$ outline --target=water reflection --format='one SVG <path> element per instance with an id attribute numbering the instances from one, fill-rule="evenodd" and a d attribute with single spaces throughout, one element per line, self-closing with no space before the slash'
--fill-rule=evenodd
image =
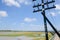
<path id="1" fill-rule="evenodd" d="M 25 36 L 21 36 L 17 38 L 20 40 L 33 40 L 33 38 Z"/>
<path id="2" fill-rule="evenodd" d="M 11 37 L 3 36 L 5 37 L 0 37 L 0 40 L 32 40 L 34 39 L 26 36 L 15 37 Z"/>
<path id="3" fill-rule="evenodd" d="M 17 40 L 16 37 L 9 37 L 3 36 L 5 37 L 0 37 L 0 40 Z"/>

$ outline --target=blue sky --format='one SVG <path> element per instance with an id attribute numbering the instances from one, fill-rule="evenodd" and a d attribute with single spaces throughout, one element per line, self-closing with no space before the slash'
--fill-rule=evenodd
<path id="1" fill-rule="evenodd" d="M 0 0 L 0 30 L 14 30 L 27 31 L 44 31 L 44 26 L 43 22 L 44 24 L 43 19 L 43 15 L 42 17 L 41 12 L 39 13 L 33 13 L 33 6 L 32 8 L 33 4 L 32 0 Z M 58 0 L 56 0 L 55 4 L 56 6 L 56 8 L 51 10 L 46 11 L 46 15 L 48 18 L 50 20 L 57 30 L 60 30 L 60 2 L 59 4 L 60 0 L 56 1 Z M 52 30 L 50 26 L 49 25 L 48 23 L 48 29 L 51 30 Z M 37 4 L 37 3 L 36 2 L 36 4 Z"/>

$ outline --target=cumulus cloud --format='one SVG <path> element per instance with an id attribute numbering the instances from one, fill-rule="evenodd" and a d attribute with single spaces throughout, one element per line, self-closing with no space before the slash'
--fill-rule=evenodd
<path id="1" fill-rule="evenodd" d="M 29 18 L 27 17 L 23 20 L 26 22 L 32 22 L 38 20 L 35 18 Z"/>
<path id="2" fill-rule="evenodd" d="M 23 4 L 27 5 L 31 3 L 27 0 L 2 0 L 2 2 L 6 4 L 8 6 L 13 6 L 20 7 L 22 3 Z"/>
<path id="3" fill-rule="evenodd" d="M 57 11 L 58 10 L 60 10 L 60 5 L 58 3 L 56 6 Z"/>
<path id="4" fill-rule="evenodd" d="M 8 15 L 6 11 L 0 11 L 0 17 L 7 17 Z"/>
<path id="5" fill-rule="evenodd" d="M 52 12 L 51 13 L 52 16 L 56 16 L 56 13 Z"/>
<path id="6" fill-rule="evenodd" d="M 60 10 L 58 13 L 60 14 Z"/>
<path id="7" fill-rule="evenodd" d="M 23 3 L 26 5 L 28 5 L 32 3 L 27 0 L 18 0 L 18 1 L 20 4 Z"/>
<path id="8" fill-rule="evenodd" d="M 19 30 L 28 31 L 40 31 L 38 30 L 42 31 L 43 30 L 44 32 L 44 25 L 34 24 L 30 24 L 24 23 L 20 23 L 20 25 L 21 29 Z M 26 30 L 26 28 L 27 28 L 27 29 Z"/>
<path id="9" fill-rule="evenodd" d="M 17 1 L 13 0 L 2 0 L 2 2 L 6 4 L 8 6 L 13 6 L 13 5 L 17 7 L 20 7 L 20 5 Z"/>

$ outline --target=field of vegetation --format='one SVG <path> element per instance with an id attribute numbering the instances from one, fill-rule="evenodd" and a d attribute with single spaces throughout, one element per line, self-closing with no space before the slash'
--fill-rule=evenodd
<path id="1" fill-rule="evenodd" d="M 25 36 L 33 38 L 33 40 L 45 40 L 45 33 L 43 32 L 0 32 L 0 36 L 5 36 L 16 37 L 21 36 Z M 50 40 L 53 35 L 50 33 L 52 32 L 47 33 L 50 35 L 48 35 L 49 37 Z"/>

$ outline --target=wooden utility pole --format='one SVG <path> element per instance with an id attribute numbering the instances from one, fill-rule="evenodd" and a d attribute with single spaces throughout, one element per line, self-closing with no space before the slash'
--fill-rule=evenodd
<path id="1" fill-rule="evenodd" d="M 48 4 L 54 3 L 56 1 L 54 0 L 49 1 L 47 0 L 48 1 L 44 3 L 44 0 L 41 0 L 41 4 L 37 3 L 39 4 L 33 6 L 33 8 L 36 8 L 37 6 L 38 10 L 33 9 L 35 10 L 32 12 L 37 12 L 41 11 L 42 16 L 43 14 L 44 22 L 45 32 L 46 40 L 49 40 L 48 35 L 47 22 L 49 23 L 49 24 L 55 32 L 59 37 L 60 39 L 60 35 L 56 28 L 55 28 L 46 16 L 45 11 L 51 9 L 56 8 L 54 4 L 53 4 L 52 8 L 51 6 L 50 8 Z M 42 9 L 41 9 L 38 7 L 42 6 Z M 47 8 L 45 8 L 45 5 L 47 5 Z M 37 0 L 33 0 L 33 2 L 35 1 Z"/>

